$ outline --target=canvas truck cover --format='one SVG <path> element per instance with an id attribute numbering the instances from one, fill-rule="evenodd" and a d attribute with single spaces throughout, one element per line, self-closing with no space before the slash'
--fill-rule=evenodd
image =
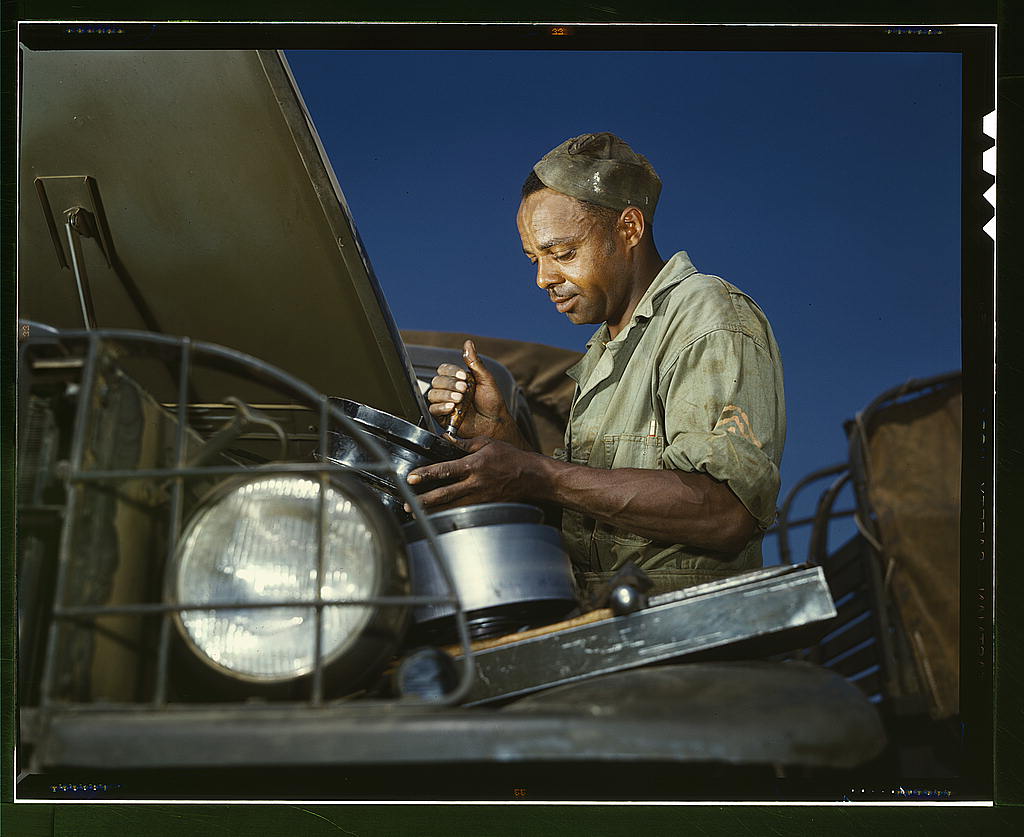
<path id="1" fill-rule="evenodd" d="M 881 538 L 884 588 L 895 604 L 914 654 L 918 674 L 930 699 L 930 711 L 934 718 L 945 718 L 958 713 L 960 506 L 962 407 L 961 383 L 958 377 L 927 394 L 877 410 L 865 421 L 867 496 L 874 511 Z"/>

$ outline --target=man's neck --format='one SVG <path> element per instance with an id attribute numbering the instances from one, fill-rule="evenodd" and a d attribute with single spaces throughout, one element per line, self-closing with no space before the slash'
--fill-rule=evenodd
<path id="1" fill-rule="evenodd" d="M 614 339 L 625 327 L 629 322 L 639 302 L 667 262 L 663 260 L 652 242 L 639 253 L 632 272 L 631 291 L 627 306 L 623 314 L 616 324 L 607 323 L 610 337 Z"/>

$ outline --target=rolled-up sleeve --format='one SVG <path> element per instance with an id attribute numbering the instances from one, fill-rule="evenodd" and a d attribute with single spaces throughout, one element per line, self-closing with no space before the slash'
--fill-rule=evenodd
<path id="1" fill-rule="evenodd" d="M 664 411 L 666 445 L 662 458 L 664 467 L 685 471 L 703 472 L 725 482 L 764 530 L 773 524 L 780 485 L 779 467 L 785 432 L 781 361 L 750 335 L 738 330 L 717 329 L 684 346 L 662 372 L 658 386 L 658 396 Z"/>

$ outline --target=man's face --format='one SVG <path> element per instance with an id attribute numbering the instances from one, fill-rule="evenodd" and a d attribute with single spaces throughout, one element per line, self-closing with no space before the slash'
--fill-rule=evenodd
<path id="1" fill-rule="evenodd" d="M 624 272 L 626 248 L 621 236 L 606 221 L 587 212 L 585 207 L 575 199 L 545 187 L 529 196 L 520 205 L 517 222 L 525 253 L 537 267 L 537 285 L 549 295 L 559 312 L 564 313 L 574 324 L 607 322 L 613 327 L 618 325 L 628 306 L 630 287 Z"/>

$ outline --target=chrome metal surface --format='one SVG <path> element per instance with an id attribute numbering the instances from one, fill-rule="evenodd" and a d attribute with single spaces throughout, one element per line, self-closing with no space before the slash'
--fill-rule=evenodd
<path id="1" fill-rule="evenodd" d="M 806 568 L 805 565 L 778 565 L 771 567 L 764 568 L 706 583 L 652 596 L 649 601 L 650 606 L 655 606 L 697 597 L 713 592 L 739 586 L 749 585 L 755 581 L 771 579 L 791 575 L 794 571 Z"/>
<path id="2" fill-rule="evenodd" d="M 462 450 L 441 436 L 385 411 L 345 398 L 330 398 L 331 403 L 340 408 L 363 429 L 378 437 L 397 442 L 428 455 L 436 461 L 454 458 L 465 454 Z"/>
<path id="3" fill-rule="evenodd" d="M 314 453 L 315 458 L 346 467 L 356 472 L 369 484 L 393 495 L 398 493 L 398 483 L 404 481 L 414 468 L 462 457 L 465 452 L 442 437 L 386 412 L 344 398 L 331 398 L 332 406 L 339 408 L 363 431 L 373 436 L 387 453 L 392 467 L 388 473 L 382 473 L 368 456 L 365 450 L 349 432 L 342 430 L 327 430 L 326 454 L 322 449 Z"/>
<path id="4" fill-rule="evenodd" d="M 548 601 L 564 601 L 570 605 L 576 601 L 575 584 L 568 556 L 562 547 L 559 531 L 536 523 L 508 523 L 482 526 L 439 533 L 437 539 L 441 547 L 443 560 L 452 577 L 464 610 L 470 612 L 498 606 Z M 424 540 L 409 543 L 408 549 L 412 594 L 417 595 L 435 595 L 445 588 Z M 416 608 L 413 619 L 423 622 L 451 615 L 455 611 L 451 605 L 438 604 Z"/>
<path id="5" fill-rule="evenodd" d="M 662 604 L 653 604 L 664 597 L 653 598 L 651 607 L 640 611 L 476 652 L 477 677 L 465 703 L 484 703 L 604 674 L 680 657 L 758 637 L 771 635 L 831 618 L 837 613 L 821 568 L 789 567 L 751 573 L 753 580 L 738 576 L 727 587 L 718 583 L 690 588 L 688 597 Z"/>
<path id="6" fill-rule="evenodd" d="M 180 638 L 202 663 L 222 677 L 244 682 L 256 689 L 312 675 L 313 703 L 321 703 L 328 674 L 332 682 L 350 688 L 377 674 L 395 654 L 408 622 L 407 583 L 404 554 L 397 529 L 359 480 L 321 472 L 298 482 L 316 485 L 316 499 L 307 506 L 302 494 L 289 494 L 290 503 L 275 504 L 275 492 L 266 490 L 267 476 L 254 469 L 251 474 L 219 483 L 193 511 L 180 536 L 181 546 L 166 568 L 164 602 L 175 605 L 171 613 Z M 184 615 L 191 610 L 184 589 L 210 602 L 196 616 L 213 611 L 224 618 L 234 611 L 260 622 L 274 618 L 262 606 L 268 603 L 276 609 L 280 598 L 292 601 L 295 612 L 303 613 L 303 603 L 313 601 L 313 653 L 308 661 L 286 670 L 229 665 L 229 654 L 213 653 Z M 308 571 L 308 543 L 316 543 L 312 590 L 300 588 L 268 595 L 258 582 L 242 594 L 236 582 L 221 587 L 215 577 L 237 569 L 230 562 L 215 569 L 193 559 L 197 533 L 210 524 L 211 515 L 220 514 L 221 535 L 197 550 L 211 556 L 236 551 L 242 543 L 250 556 L 259 551 L 262 535 L 251 532 L 240 538 L 226 533 L 249 525 L 259 532 L 281 518 L 316 522 L 305 531 L 293 529 L 286 546 L 273 537 L 263 541 L 262 566 L 291 565 L 298 580 Z M 265 661 L 281 653 L 302 657 L 309 650 L 297 651 L 297 643 L 275 644 L 288 629 L 280 621 L 275 628 L 237 629 L 222 629 L 230 638 L 220 640 L 249 648 L 255 640 Z M 335 611 L 336 622 L 324 629 L 325 586 L 349 595 L 331 596 L 350 606 L 354 598 L 388 600 L 400 606 L 369 607 L 348 619 Z M 352 550 L 353 534 L 331 528 L 344 516 L 373 540 L 357 553 Z M 245 516 L 220 512 L 232 498 L 242 496 L 263 500 Z M 205 574 L 206 580 L 198 585 L 188 583 L 189 573 Z M 210 606 L 219 603 L 242 604 L 224 611 Z M 260 563 L 243 560 L 241 566 L 250 571 Z M 326 497 L 330 493 L 332 506 L 329 513 Z M 309 619 L 308 609 L 298 622 Z M 303 556 L 296 561 L 288 552 Z"/>
<path id="7" fill-rule="evenodd" d="M 458 530 L 482 526 L 512 523 L 534 523 L 539 524 L 543 522 L 543 512 L 538 507 L 521 503 L 488 503 L 461 507 L 429 514 L 430 525 L 438 535 Z M 424 538 L 423 528 L 417 520 L 403 527 L 403 535 L 408 543 Z"/>
<path id="8" fill-rule="evenodd" d="M 623 615 L 637 611 L 643 608 L 646 604 L 645 595 L 632 586 L 624 584 L 615 588 L 610 596 L 609 605 L 616 615 Z"/>
<path id="9" fill-rule="evenodd" d="M 86 329 L 90 330 L 95 329 L 97 324 L 94 305 L 85 266 L 85 262 L 80 245 L 80 232 L 74 221 L 74 216 L 70 213 L 84 211 L 76 207 L 75 210 L 70 210 L 66 221 L 65 228 L 71 256 L 71 263 L 84 324 Z"/>

